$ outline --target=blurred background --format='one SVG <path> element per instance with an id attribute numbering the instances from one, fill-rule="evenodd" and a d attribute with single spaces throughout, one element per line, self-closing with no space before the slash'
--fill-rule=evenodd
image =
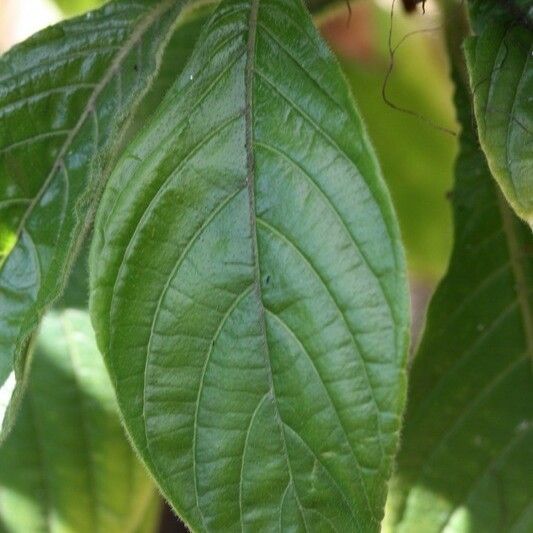
<path id="1" fill-rule="evenodd" d="M 409 33 L 416 32 L 402 43 L 394 57 L 394 65 L 387 84 L 387 96 L 396 106 L 410 110 L 412 114 L 399 111 L 386 103 L 382 95 L 382 87 L 391 63 L 388 42 L 391 25 L 391 0 L 353 0 L 350 8 L 342 4 L 317 18 L 321 32 L 339 58 L 375 147 L 399 217 L 408 259 L 414 315 L 414 339 L 419 335 L 428 298 L 445 270 L 451 246 L 452 228 L 449 198 L 457 139 L 436 127 L 456 130 L 452 99 L 452 87 L 448 77 L 448 68 L 436 2 L 427 1 L 425 15 L 420 10 L 408 15 L 403 11 L 401 2 L 397 1 L 394 12 L 392 38 L 393 46 Z M 0 0 L 0 53 L 44 27 L 101 5 L 104 0 Z M 182 531 L 168 509 L 161 531 Z"/>

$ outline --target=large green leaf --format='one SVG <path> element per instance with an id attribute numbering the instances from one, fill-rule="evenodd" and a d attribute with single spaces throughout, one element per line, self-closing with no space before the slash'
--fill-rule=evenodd
<path id="1" fill-rule="evenodd" d="M 49 314 L 44 319 L 36 346 L 30 382 L 15 427 L 0 448 L 0 531 L 8 533 L 92 533 L 97 531 L 122 533 L 138 531 L 153 531 L 158 512 L 155 489 L 131 448 L 121 427 L 112 388 L 101 357 L 98 352 L 88 314 L 81 311 L 68 310 Z"/>
<path id="2" fill-rule="evenodd" d="M 514 215 L 492 178 L 472 124 L 469 92 L 459 81 L 456 99 L 462 126 L 460 155 L 456 167 L 456 182 L 453 194 L 455 226 L 455 245 L 448 273 L 438 289 L 430 306 L 426 331 L 410 375 L 409 399 L 395 481 L 390 492 L 391 530 L 398 532 L 436 533 L 441 532 L 524 532 L 533 530 L 533 480 L 530 467 L 533 462 L 533 382 L 531 369 L 533 354 L 533 240 L 529 228 Z"/>
<path id="3" fill-rule="evenodd" d="M 300 0 L 229 0 L 222 2 L 199 39 L 199 46 L 146 132 L 128 150 L 111 176 L 99 209 L 90 261 L 92 319 L 115 386 L 123 416 L 133 441 L 175 509 L 194 531 L 278 530 L 378 531 L 404 399 L 408 311 L 405 268 L 396 221 L 376 160 L 337 63 L 317 33 Z"/>
<path id="4" fill-rule="evenodd" d="M 0 385 L 4 398 L 13 397 L 7 412 L 0 412 L 0 438 L 8 426 L 21 394 L 25 369 L 26 340 L 44 310 L 60 293 L 78 249 L 90 224 L 96 198 L 116 146 L 134 109 L 157 71 L 161 49 L 170 37 L 183 2 L 170 0 L 152 1 L 141 4 L 124 0 L 87 15 L 45 30 L 13 49 L 0 59 Z"/>
<path id="5" fill-rule="evenodd" d="M 516 213 L 533 227 L 533 114 L 533 21 L 531 9 L 531 0 L 504 2 L 493 0 L 471 0 L 471 17 L 475 35 L 466 41 L 465 48 L 470 74 L 480 141 L 487 158 L 490 169 Z"/>

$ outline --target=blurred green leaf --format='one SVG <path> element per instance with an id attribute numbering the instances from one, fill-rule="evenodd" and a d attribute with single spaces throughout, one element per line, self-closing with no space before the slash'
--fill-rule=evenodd
<path id="1" fill-rule="evenodd" d="M 142 519 L 135 531 L 135 533 L 158 533 L 161 529 L 163 510 L 165 504 L 160 496 L 159 491 L 155 490 L 147 506 Z M 179 530 L 175 532 L 179 533 Z"/>
<path id="2" fill-rule="evenodd" d="M 51 0 L 68 16 L 78 15 L 102 5 L 109 0 Z M 344 0 L 305 0 L 307 4 L 312 11 L 319 11 L 326 7 L 337 5 L 346 1 Z M 212 5 L 217 2 L 213 0 Z"/>
<path id="3" fill-rule="evenodd" d="M 388 50 L 386 46 L 390 24 L 390 13 L 369 2 L 364 2 L 370 7 L 371 51 L 367 57 L 359 60 L 343 60 L 342 65 L 353 91 L 375 147 L 399 217 L 410 270 L 414 274 L 432 280 L 438 279 L 444 271 L 451 247 L 451 211 L 447 195 L 451 187 L 453 162 L 456 151 L 456 139 L 434 128 L 423 120 L 393 109 L 386 104 L 382 97 L 382 86 L 389 64 Z M 451 85 L 447 76 L 447 65 L 438 30 L 430 37 L 425 34 L 415 35 L 405 41 L 396 54 L 395 63 L 388 87 L 389 98 L 397 105 L 410 109 L 439 125 L 454 129 Z M 438 25 L 436 21 L 422 17 L 410 18 L 403 16 L 399 3 L 395 15 L 395 43 L 409 32 Z M 341 16 L 344 23 L 344 12 Z"/>
<path id="4" fill-rule="evenodd" d="M 56 4 L 65 15 L 69 17 L 82 14 L 86 12 L 98 8 L 104 4 L 109 0 L 52 0 L 52 2 Z"/>
<path id="5" fill-rule="evenodd" d="M 533 19 L 532 4 L 530 0 L 526 2 L 498 2 L 494 0 L 471 0 L 469 4 L 475 35 L 466 41 L 465 49 L 471 80 L 471 86 L 474 96 L 474 107 L 481 145 L 486 155 L 491 172 L 498 182 L 505 196 L 517 214 L 533 227 Z"/>
<path id="6" fill-rule="evenodd" d="M 469 91 L 458 70 L 456 102 L 462 126 L 461 149 L 456 168 L 456 181 L 453 193 L 455 232 L 455 244 L 449 270 L 431 302 L 424 337 L 410 373 L 409 399 L 397 469 L 388 504 L 388 526 L 397 533 L 436 533 L 444 531 L 471 533 L 533 532 L 533 477 L 530 472 L 533 458 L 533 238 L 528 227 L 513 214 L 492 178 L 474 129 Z"/>
<path id="7" fill-rule="evenodd" d="M 36 344 L 30 382 L 14 429 L 0 448 L 0 530 L 7 533 L 93 533 L 97 531 L 108 533 L 152 532 L 158 519 L 158 498 L 154 487 L 127 441 L 120 423 L 113 391 L 101 357 L 97 350 L 92 329 L 87 312 L 73 310 L 53 311 L 44 318 Z"/>

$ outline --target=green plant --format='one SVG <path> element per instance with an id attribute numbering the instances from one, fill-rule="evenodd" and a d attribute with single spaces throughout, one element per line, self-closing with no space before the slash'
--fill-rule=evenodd
<path id="1" fill-rule="evenodd" d="M 378 531 L 381 526 L 392 531 L 530 531 L 533 527 L 533 479 L 526 469 L 532 460 L 533 244 L 530 208 L 533 204 L 531 23 L 531 0 L 442 2 L 461 132 L 453 195 L 455 238 L 450 267 L 430 306 L 426 330 L 412 366 L 408 369 L 409 305 L 406 264 L 396 216 L 371 143 L 338 63 L 314 26 L 312 14 L 326 10 L 335 2 L 291 0 L 116 0 L 93 12 L 44 30 L 0 57 L 0 442 L 0 529 L 8 531 L 153 531 L 159 512 L 152 485 L 119 430 L 119 415 L 138 456 L 171 506 L 192 531 Z M 92 326 L 118 401 L 116 405 L 86 316 L 88 277 Z M 409 402 L 404 418 L 409 373 Z M 79 486 L 83 497 L 70 497 Z"/>

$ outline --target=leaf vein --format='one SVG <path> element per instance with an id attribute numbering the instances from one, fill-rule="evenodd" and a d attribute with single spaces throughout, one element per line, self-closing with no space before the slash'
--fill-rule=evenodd
<path id="1" fill-rule="evenodd" d="M 381 277 L 369 262 L 368 258 L 360 246 L 356 241 L 354 236 L 350 230 L 347 223 L 341 215 L 330 198 L 326 194 L 325 192 L 304 168 L 287 153 L 278 148 L 264 142 L 256 141 L 255 146 L 262 147 L 284 159 L 297 169 L 301 175 L 303 175 L 313 188 L 317 191 L 348 236 L 369 270 L 375 278 L 378 283 L 381 293 L 387 305 L 391 318 L 393 318 L 393 310 L 392 305 L 381 281 Z"/>
<path id="2" fill-rule="evenodd" d="M 362 176 L 358 168 L 348 155 L 328 133 L 316 123 L 312 117 L 311 117 L 294 102 L 288 97 L 266 76 L 255 68 L 255 73 L 261 77 L 265 82 L 303 118 L 312 126 L 314 130 L 322 136 L 329 144 L 335 148 L 356 172 L 358 176 Z M 366 186 L 376 205 L 379 206 L 380 204 L 377 200 L 374 193 L 363 178 L 362 181 Z M 376 277 L 382 288 L 384 295 L 387 295 L 380 275 Z M 390 234 L 389 228 L 385 223 L 385 228 L 390 241 L 394 243 L 394 240 Z M 390 300 L 385 296 L 390 307 L 393 308 Z M 368 258 L 365 257 L 367 263 L 369 263 Z"/>
<path id="3" fill-rule="evenodd" d="M 200 504 L 198 488 L 197 454 L 197 447 L 198 433 L 197 435 L 199 409 L 204 383 L 205 377 L 211 357 L 214 349 L 214 345 L 228 319 L 243 299 L 252 292 L 254 286 L 250 286 L 237 296 L 232 304 L 221 320 L 210 344 L 202 371 L 200 381 L 197 397 L 196 404 L 193 427 L 192 457 L 193 463 L 193 475 L 196 504 L 202 523 L 205 528 L 205 519 Z"/>
<path id="4" fill-rule="evenodd" d="M 300 62 L 294 56 L 286 46 L 284 46 L 280 40 L 268 27 L 261 23 L 258 24 L 263 31 L 270 39 L 285 55 L 291 59 L 291 60 L 306 77 L 319 89 L 323 96 L 332 103 L 333 103 L 336 108 L 342 112 L 344 111 L 340 104 L 335 100 L 331 94 L 322 87 L 322 86 Z"/>
<path id="5" fill-rule="evenodd" d="M 348 437 L 346 430 L 338 413 L 335 403 L 332 398 L 328 388 L 317 368 L 310 354 L 300 339 L 284 320 L 276 314 L 265 307 L 267 313 L 275 319 L 289 334 L 296 342 L 304 354 L 310 362 L 319 380 L 332 407 L 339 425 L 343 433 L 352 455 L 355 461 L 358 471 L 358 476 L 361 483 L 367 504 L 370 507 L 366 485 L 363 480 L 361 474 L 361 465 L 356 455 L 352 445 Z M 345 492 L 341 490 L 339 484 L 335 483 L 338 489 L 341 493 L 353 517 L 356 518 L 349 504 L 349 497 Z M 329 472 L 325 465 L 317 458 L 316 454 L 314 454 L 317 459 L 324 469 Z M 329 475 L 333 478 L 332 474 Z"/>
<path id="6" fill-rule="evenodd" d="M 10 114 L 13 110 L 22 105 L 35 102 L 37 100 L 56 94 L 62 94 L 71 90 L 76 93 L 80 90 L 96 89 L 97 84 L 80 82 L 81 83 L 70 84 L 57 87 L 44 91 L 38 93 L 25 96 L 19 99 L 8 102 L 0 107 L 0 118 Z"/>
<path id="7" fill-rule="evenodd" d="M 325 282 L 321 275 L 310 261 L 298 247 L 295 243 L 277 229 L 263 219 L 258 217 L 257 222 L 267 229 L 271 234 L 287 244 L 301 257 L 308 266 L 326 292 L 333 303 L 351 338 L 356 352 L 359 357 L 364 373 L 366 383 L 373 405 L 376 422 L 377 426 L 381 452 L 382 456 L 385 456 L 382 440 L 383 438 L 381 427 L 379 414 L 380 412 L 374 392 L 366 366 L 366 362 L 363 355 L 363 351 L 348 323 L 345 315 L 328 286 Z"/>
<path id="8" fill-rule="evenodd" d="M 469 406 L 456 418 L 454 422 L 441 437 L 439 443 L 427 458 L 423 462 L 421 470 L 420 479 L 431 469 L 431 463 L 441 450 L 446 448 L 446 443 L 461 427 L 468 417 L 495 388 L 499 385 L 521 364 L 528 359 L 527 354 L 523 354 L 516 358 L 504 369 L 495 376 L 473 399 Z"/>
<path id="9" fill-rule="evenodd" d="M 499 450 L 497 454 L 493 456 L 492 460 L 488 464 L 484 470 L 480 473 L 469 487 L 465 497 L 451 509 L 446 520 L 441 529 L 443 532 L 452 518 L 456 509 L 459 509 L 465 505 L 478 487 L 487 476 L 500 461 L 507 456 L 507 455 L 528 433 L 531 429 L 531 425 L 526 431 L 520 431 L 514 435 L 511 439 L 509 439 L 506 445 Z"/>
<path id="10" fill-rule="evenodd" d="M 53 131 L 41 133 L 13 143 L 3 147 L 0 151 L 0 156 L 14 149 L 18 148 L 27 144 L 32 144 L 32 143 L 43 139 L 47 139 L 51 137 L 68 135 L 70 130 L 61 129 Z M 31 202 L 31 199 L 28 200 Z"/>
<path id="11" fill-rule="evenodd" d="M 261 277 L 257 237 L 255 198 L 255 168 L 254 145 L 253 116 L 253 93 L 257 30 L 260 0 L 250 0 L 249 30 L 246 50 L 247 56 L 245 70 L 245 146 L 246 150 L 247 182 L 249 205 L 249 219 L 252 237 L 251 242 L 251 253 L 255 263 L 254 274 L 254 292 L 258 303 L 259 315 L 259 324 L 262 332 L 265 363 L 267 372 L 270 391 L 275 410 L 275 418 L 279 429 L 284 451 L 284 457 L 287 465 L 290 482 L 294 484 L 291 464 L 286 442 L 283 424 L 274 386 L 274 381 L 266 330 L 265 310 L 263 305 L 260 282 Z M 305 515 L 295 485 L 296 500 L 304 523 L 305 531 L 309 530 L 305 519 Z"/>
<path id="12" fill-rule="evenodd" d="M 506 151 L 507 166 L 509 171 L 510 178 L 514 186 L 514 175 L 511 169 L 511 154 L 510 145 L 512 125 L 513 125 L 515 118 L 515 113 L 516 105 L 518 98 L 519 91 L 521 88 L 522 82 L 525 78 L 524 79 L 525 73 L 529 71 L 527 68 L 532 54 L 531 45 L 530 49 L 527 54 L 521 74 L 516 86 L 513 100 L 508 118 L 505 147 Z"/>
<path id="13" fill-rule="evenodd" d="M 482 335 L 477 335 L 472 343 L 464 348 L 462 352 L 448 371 L 441 378 L 438 384 L 432 388 L 429 394 L 425 397 L 423 402 L 417 408 L 417 415 L 413 417 L 411 424 L 411 429 L 414 429 L 422 419 L 427 410 L 430 406 L 430 402 L 446 387 L 446 380 L 455 373 L 460 370 L 463 365 L 467 363 L 474 354 L 476 349 L 484 343 L 497 329 L 508 315 L 515 310 L 518 304 L 516 298 L 504 309 L 497 316 L 493 322 L 484 330 Z"/>
<path id="14" fill-rule="evenodd" d="M 243 448 L 241 466 L 240 476 L 239 483 L 239 504 L 240 514 L 241 528 L 244 533 L 244 523 L 243 500 L 242 502 L 243 494 L 243 478 L 245 462 L 246 454 L 248 443 L 249 436 L 251 432 L 253 424 L 258 413 L 264 402 L 268 398 L 268 393 L 265 393 L 258 403 L 252 415 L 247 429 L 244 443 Z"/>

